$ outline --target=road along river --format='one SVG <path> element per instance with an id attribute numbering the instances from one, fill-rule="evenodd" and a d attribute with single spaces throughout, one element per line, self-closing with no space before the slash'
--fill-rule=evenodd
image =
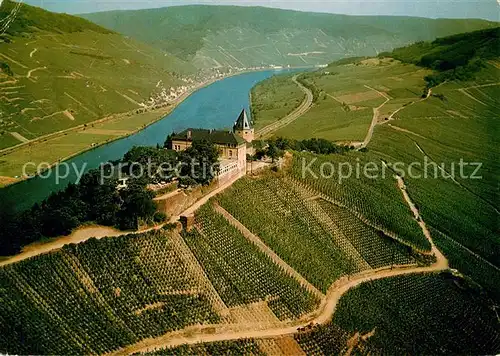
<path id="1" fill-rule="evenodd" d="M 253 86 L 259 82 L 284 71 L 271 71 L 251 72 L 227 78 L 214 83 L 195 92 L 186 99 L 173 111 L 163 119 L 131 136 L 118 140 L 83 153 L 65 162 L 72 167 L 67 178 L 61 180 L 57 184 L 54 173 L 47 179 L 37 177 L 0 189 L 0 200 L 3 206 L 8 206 L 15 210 L 24 210 L 48 197 L 51 193 L 63 190 L 68 184 L 77 181 L 77 171 L 86 171 L 98 167 L 102 163 L 122 158 L 124 154 L 134 146 L 153 146 L 157 144 L 163 145 L 167 135 L 173 131 L 179 131 L 189 127 L 198 128 L 230 129 L 243 107 L 249 110 L 249 93 Z"/>

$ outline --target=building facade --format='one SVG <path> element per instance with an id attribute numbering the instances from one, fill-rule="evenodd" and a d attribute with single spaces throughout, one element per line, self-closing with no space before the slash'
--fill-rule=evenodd
<path id="1" fill-rule="evenodd" d="M 255 134 L 255 132 L 252 124 L 247 115 L 246 111 L 244 109 L 239 116 L 234 126 L 233 127 L 233 132 L 237 135 L 244 139 L 246 142 L 250 143 L 254 140 Z"/>
<path id="2" fill-rule="evenodd" d="M 200 140 L 204 140 L 214 143 L 219 151 L 220 167 L 219 177 L 236 173 L 245 173 L 247 160 L 247 147 L 248 143 L 253 141 L 254 137 L 254 130 L 248 117 L 244 109 L 239 116 L 233 127 L 233 132 L 229 131 L 205 129 L 196 129 L 190 128 L 185 130 L 178 134 L 173 135 L 171 139 L 171 149 L 179 152 L 191 147 L 193 141 Z"/>

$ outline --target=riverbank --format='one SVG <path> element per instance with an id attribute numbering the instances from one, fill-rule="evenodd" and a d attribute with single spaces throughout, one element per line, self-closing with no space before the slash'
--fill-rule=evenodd
<path id="1" fill-rule="evenodd" d="M 0 159 L 2 163 L 0 170 L 0 188 L 4 188 L 36 177 L 39 172 L 36 166 L 42 162 L 46 163 L 43 168 L 47 170 L 89 151 L 93 151 L 100 147 L 125 138 L 135 135 L 170 115 L 175 109 L 193 94 L 204 88 L 228 78 L 256 72 L 278 71 L 281 69 L 267 68 L 251 70 L 238 72 L 218 78 L 213 78 L 199 84 L 182 95 L 176 100 L 162 107 L 144 112 L 136 113 L 140 108 L 128 112 L 110 115 L 97 121 L 48 135 L 20 145 L 0 151 Z M 26 162 L 34 162 L 26 170 L 27 176 L 23 176 L 23 167 Z M 298 67 L 281 70 L 307 69 L 310 67 Z"/>
<path id="2" fill-rule="evenodd" d="M 201 83 L 192 89 L 183 94 L 173 102 L 156 109 L 150 109 L 144 112 L 136 113 L 139 108 L 126 112 L 113 114 L 99 120 L 41 137 L 31 141 L 12 147 L 0 150 L 0 156 L 4 166 L 0 170 L 0 189 L 35 177 L 38 170 L 32 166 L 26 172 L 28 176 L 22 176 L 23 167 L 26 162 L 32 162 L 37 165 L 43 162 L 50 163 L 43 168 L 50 169 L 61 163 L 88 151 L 91 151 L 99 147 L 135 134 L 143 130 L 169 115 L 173 110 L 195 92 L 223 79 L 250 72 L 246 71 L 231 74 L 223 77 L 211 79 Z"/>
<path id="3" fill-rule="evenodd" d="M 42 176 L 37 176 L 9 186 L 0 190 L 0 200 L 5 207 L 11 207 L 14 211 L 19 212 L 30 208 L 36 203 L 40 203 L 51 194 L 63 190 L 68 184 L 77 182 L 81 174 L 98 167 L 101 163 L 120 160 L 124 154 L 135 146 L 154 146 L 158 144 L 163 145 L 167 135 L 174 131 L 179 132 L 189 127 L 205 127 L 220 129 L 231 127 L 242 109 L 250 110 L 249 92 L 258 83 L 276 74 L 285 73 L 272 70 L 238 73 L 209 85 L 205 83 L 206 88 L 193 92 L 187 99 L 181 102 L 171 111 L 166 119 L 157 113 L 147 113 L 142 122 L 148 124 L 158 118 L 153 115 L 159 115 L 160 119 L 145 128 L 141 127 L 140 131 L 117 140 L 117 136 L 109 137 L 109 141 L 99 147 L 88 150 L 89 141 L 104 129 L 109 130 L 113 129 L 118 133 L 128 130 L 132 131 L 128 120 L 111 121 L 98 125 L 76 135 L 65 136 L 55 141 L 59 145 L 58 149 L 68 149 L 68 155 L 76 152 L 75 145 L 80 145 L 78 151 L 85 149 L 86 151 L 68 160 Z M 29 155 L 20 155 L 17 162 L 31 162 L 34 155 L 44 158 L 53 148 L 54 141 L 38 145 L 37 151 Z M 88 145 L 76 142 L 75 137 L 87 140 Z M 53 162 L 59 163 L 60 155 Z"/>

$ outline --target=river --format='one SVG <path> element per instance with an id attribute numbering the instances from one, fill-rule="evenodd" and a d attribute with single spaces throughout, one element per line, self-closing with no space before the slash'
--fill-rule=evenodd
<path id="1" fill-rule="evenodd" d="M 195 92 L 180 104 L 169 115 L 143 130 L 135 134 L 85 152 L 67 161 L 72 167 L 76 167 L 80 171 L 83 167 L 85 171 L 98 167 L 102 163 L 123 158 L 124 154 L 134 146 L 154 146 L 158 144 L 163 145 L 167 135 L 174 131 L 178 132 L 189 127 L 198 128 L 212 128 L 216 129 L 231 128 L 243 108 L 249 110 L 249 94 L 252 87 L 259 82 L 268 78 L 277 73 L 276 71 L 261 71 L 247 73 L 227 78 L 212 84 Z M 52 193 L 64 189 L 69 183 L 77 181 L 77 173 L 72 169 L 68 177 L 56 183 L 55 174 L 51 174 L 49 179 L 37 177 L 7 187 L 0 190 L 0 201 L 3 206 L 18 211 L 26 209 L 48 197 Z"/>

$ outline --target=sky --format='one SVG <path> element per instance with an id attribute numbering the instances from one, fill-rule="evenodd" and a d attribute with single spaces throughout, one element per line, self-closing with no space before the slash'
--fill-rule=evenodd
<path id="1" fill-rule="evenodd" d="M 500 0 L 366 0 L 362 1 L 358 0 L 222 0 L 96 0 L 23 0 L 28 4 L 40 6 L 49 10 L 74 14 L 121 9 L 135 9 L 160 7 L 176 5 L 199 4 L 225 5 L 262 6 L 307 11 L 357 15 L 397 15 L 416 16 L 434 18 L 482 18 L 500 22 Z"/>

